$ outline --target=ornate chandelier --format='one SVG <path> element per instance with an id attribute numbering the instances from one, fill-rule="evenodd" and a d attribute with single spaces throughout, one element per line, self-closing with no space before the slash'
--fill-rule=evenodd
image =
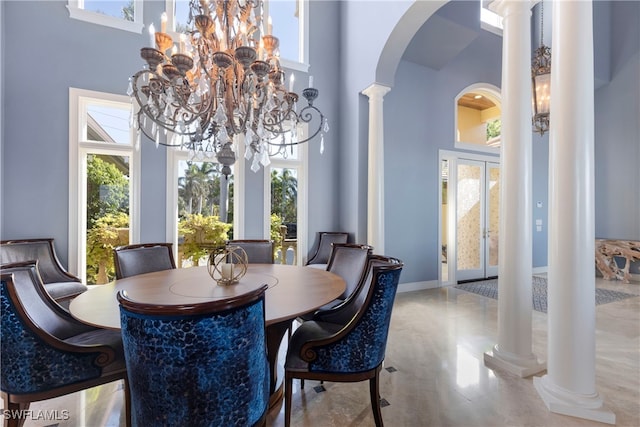
<path id="1" fill-rule="evenodd" d="M 544 45 L 543 32 L 543 2 L 541 2 L 540 23 L 540 47 L 536 48 L 532 64 L 533 100 L 533 105 L 534 115 L 532 119 L 534 130 L 542 135 L 549 130 L 550 94 L 551 72 L 551 51 L 550 47 Z"/>
<path id="2" fill-rule="evenodd" d="M 270 163 L 269 157 L 277 154 L 286 157 L 295 145 L 307 142 L 321 134 L 320 152 L 324 151 L 324 133 L 328 131 L 327 119 L 313 104 L 319 93 L 309 77 L 309 87 L 301 92 L 308 104 L 297 112 L 298 95 L 293 92 L 293 74 L 289 82 L 289 87 L 285 89 L 285 73 L 280 66 L 277 37 L 273 36 L 270 19 L 264 32 L 263 0 L 190 0 L 189 5 L 189 30 L 176 44 L 166 30 L 166 14 L 163 14 L 161 32 L 155 32 L 150 28 L 152 47 L 141 48 L 141 56 L 146 62 L 145 67 L 130 78 L 128 93 L 137 103 L 139 110 L 132 115 L 132 126 L 160 145 L 188 150 L 194 158 L 215 157 L 222 166 L 222 174 L 229 175 L 238 155 L 233 138 L 242 134 L 245 147 L 245 159 L 252 160 L 251 169 L 255 172 Z M 300 124 L 308 124 L 310 130 L 306 137 L 299 130 Z M 166 137 L 161 142 L 161 131 Z"/>

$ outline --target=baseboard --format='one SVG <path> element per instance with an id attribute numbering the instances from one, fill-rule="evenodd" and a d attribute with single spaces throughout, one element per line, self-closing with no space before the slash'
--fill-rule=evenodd
<path id="1" fill-rule="evenodd" d="M 397 292 L 399 293 L 406 292 L 421 290 L 431 289 L 440 287 L 438 280 L 432 280 L 430 281 L 426 281 L 403 283 L 399 284 Z"/>
<path id="2" fill-rule="evenodd" d="M 532 273 L 535 274 L 540 274 L 547 273 L 548 271 L 548 266 L 543 266 L 541 267 L 535 267 L 532 269 Z"/>

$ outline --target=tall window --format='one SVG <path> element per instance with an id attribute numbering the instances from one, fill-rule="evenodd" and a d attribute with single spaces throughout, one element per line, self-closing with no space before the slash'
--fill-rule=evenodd
<path id="1" fill-rule="evenodd" d="M 140 167 L 139 154 L 134 148 L 134 135 L 129 126 L 132 108 L 129 98 L 123 96 L 70 88 L 70 168 L 69 261 L 70 269 L 88 284 L 102 284 L 114 279 L 112 251 L 114 247 L 137 240 L 138 216 L 136 207 L 138 178 Z"/>
<path id="2" fill-rule="evenodd" d="M 225 241 L 232 238 L 234 225 L 234 185 L 235 179 L 233 173 L 237 168 L 237 164 L 232 167 L 232 173 L 227 178 L 220 172 L 221 166 L 212 159 L 192 159 L 187 151 L 171 150 L 169 156 L 169 185 L 170 191 L 168 221 L 168 240 L 174 242 L 176 260 L 179 268 L 202 265 L 206 265 L 206 257 L 213 247 L 224 245 Z M 243 157 L 237 162 L 244 162 Z"/>
<path id="3" fill-rule="evenodd" d="M 265 197 L 265 212 L 268 216 L 265 220 L 265 230 L 269 230 L 269 238 L 274 241 L 276 248 L 276 262 L 284 264 L 295 264 L 302 265 L 306 246 L 306 165 L 307 161 L 306 144 L 292 147 L 285 155 L 272 156 L 270 167 L 265 168 L 265 194 L 270 197 Z"/>
<path id="4" fill-rule="evenodd" d="M 308 0 L 264 0 L 264 9 L 265 16 L 271 16 L 273 24 L 273 35 L 279 38 L 280 44 L 279 48 L 282 66 L 302 71 L 308 71 Z M 189 0 L 166 0 L 166 7 L 168 18 L 168 27 L 176 33 L 185 33 L 188 27 L 189 9 Z"/>
<path id="5" fill-rule="evenodd" d="M 77 19 L 97 24 L 134 32 L 141 32 L 143 27 L 143 0 L 68 0 L 68 9 L 71 18 Z"/>

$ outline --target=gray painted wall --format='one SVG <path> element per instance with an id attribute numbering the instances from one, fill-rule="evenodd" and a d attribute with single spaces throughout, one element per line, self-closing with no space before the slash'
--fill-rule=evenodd
<path id="1" fill-rule="evenodd" d="M 141 67 L 138 50 L 147 43 L 148 37 L 69 19 L 65 1 L 3 1 L 2 6 L 2 118 L 0 235 L 3 239 L 50 236 L 56 239 L 56 248 L 65 265 L 67 256 L 69 102 L 68 87 L 124 94 L 128 77 Z M 387 39 L 412 2 L 311 1 L 311 72 L 321 93 L 317 103 L 330 119 L 331 132 L 325 137 L 326 151 L 320 156 L 315 145 L 310 147 L 309 182 L 309 245 L 313 244 L 316 231 L 343 230 L 351 232 L 355 241 L 366 242 L 366 218 L 368 101 L 360 92 L 375 81 L 375 69 Z M 394 79 L 395 87 L 385 98 L 385 134 L 388 163 L 386 173 L 386 229 L 387 253 L 407 262 L 402 283 L 437 279 L 437 220 L 437 149 L 452 149 L 453 99 L 456 93 L 469 84 L 482 81 L 500 86 L 500 40 L 488 33 L 440 73 L 407 63 L 401 63 Z M 610 55 L 611 81 L 596 92 L 596 230 L 598 236 L 640 238 L 640 189 L 638 171 L 640 161 L 638 39 L 638 2 L 617 2 L 611 9 L 611 52 L 601 48 L 595 54 Z M 165 154 L 148 143 L 142 147 L 142 208 L 141 241 L 165 240 Z M 543 208 L 534 211 L 534 218 L 542 218 L 546 231 L 546 138 L 534 138 L 534 201 L 543 200 Z M 247 180 L 247 237 L 262 236 L 262 174 Z M 546 265 L 546 232 L 534 234 L 534 267 Z M 164 2 L 145 2 L 145 23 L 158 22 Z M 630 188 L 622 197 L 611 188 Z M 400 180 L 410 178 L 411 186 L 399 186 Z M 423 158 L 406 155 L 415 152 Z"/>
<path id="2" fill-rule="evenodd" d="M 69 87 L 124 94 L 129 76 L 142 64 L 137 51 L 148 40 L 147 36 L 91 24 L 69 18 L 66 1 L 3 2 L 4 9 L 2 27 L 3 37 L 11 36 L 12 43 L 6 43 L 2 52 L 3 75 L 6 82 L 2 100 L 2 111 L 4 124 L 2 170 L 3 197 L 1 234 L 3 239 L 39 237 L 54 237 L 60 259 L 66 265 L 67 257 L 68 223 Z M 143 213 L 148 219 L 141 224 L 141 238 L 164 238 L 164 191 L 156 192 L 156 184 L 163 186 L 164 172 L 159 180 L 153 168 L 149 169 L 149 161 L 155 162 L 155 153 L 145 155 L 146 148 L 143 152 Z M 153 7 L 145 9 L 145 14 L 153 12 Z"/>
<path id="3" fill-rule="evenodd" d="M 482 82 L 500 87 L 501 73 L 501 38 L 483 30 L 477 38 L 453 61 L 438 72 L 406 61 L 401 62 L 397 72 L 394 87 L 385 98 L 385 208 L 385 228 L 386 252 L 405 261 L 402 278 L 403 283 L 438 280 L 438 217 L 439 211 L 438 196 L 439 176 L 438 155 L 440 149 L 454 150 L 454 120 L 455 98 L 464 88 L 472 84 Z"/>
<path id="4" fill-rule="evenodd" d="M 68 1 L 2 1 L 2 41 L 9 35 L 13 43 L 5 43 L 2 50 L 2 77 L 5 84 L 2 93 L 2 203 L 0 233 L 1 239 L 53 237 L 62 263 L 67 266 L 68 228 L 69 87 L 121 94 L 125 93 L 129 77 L 143 66 L 138 50 L 149 42 L 147 33 L 137 34 L 71 19 L 66 6 Z M 325 137 L 326 153 L 320 157 L 317 141 L 310 152 L 309 244 L 313 243 L 316 231 L 339 230 L 339 219 L 333 200 L 339 189 L 335 160 L 338 154 L 340 121 L 338 105 L 337 53 L 339 49 L 339 31 L 326 31 L 338 21 L 338 4 L 334 2 L 312 2 L 311 42 L 311 72 L 315 74 L 315 84 L 321 91 L 317 104 L 329 118 L 332 129 Z M 164 241 L 166 230 L 166 152 L 145 140 L 142 144 L 141 207 L 141 241 Z M 263 235 L 263 173 L 253 174 L 247 164 L 245 237 L 260 239 Z M 146 1 L 144 5 L 144 22 L 159 27 L 159 18 L 164 9 L 164 1 Z M 298 73 L 296 90 L 301 90 L 306 78 Z"/>
<path id="5" fill-rule="evenodd" d="M 602 238 L 612 238 L 640 240 L 640 28 L 640 2 L 617 2 L 611 12 L 613 21 L 609 54 L 611 65 L 611 81 L 595 91 L 595 183 L 596 187 L 595 204 L 596 236 Z"/>

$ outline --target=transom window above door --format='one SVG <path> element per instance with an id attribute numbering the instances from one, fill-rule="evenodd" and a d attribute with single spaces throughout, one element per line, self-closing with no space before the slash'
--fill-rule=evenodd
<path id="1" fill-rule="evenodd" d="M 455 112 L 455 147 L 478 151 L 497 152 L 500 146 L 501 124 L 501 103 L 499 97 L 499 93 L 491 88 L 486 88 L 480 85 L 474 85 L 465 89 L 456 97 Z"/>

